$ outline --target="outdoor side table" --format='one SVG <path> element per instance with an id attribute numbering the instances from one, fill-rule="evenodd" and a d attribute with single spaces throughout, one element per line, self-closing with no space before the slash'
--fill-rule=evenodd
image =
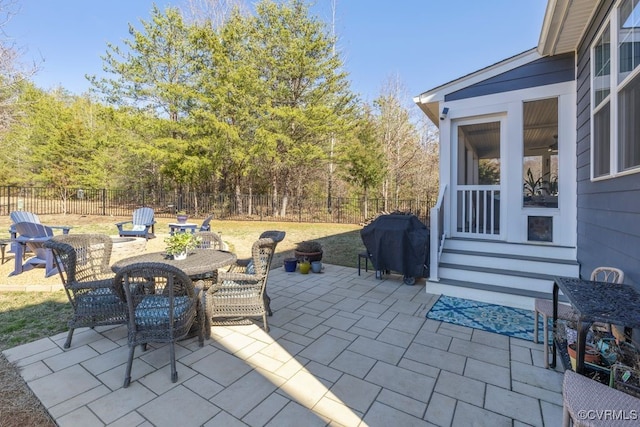
<path id="1" fill-rule="evenodd" d="M 196 229 L 199 225 L 192 223 L 169 223 L 168 225 L 170 229 L 170 235 L 174 235 L 176 232 L 180 232 L 185 233 L 188 229 L 192 234 L 195 233 Z"/>
<path id="2" fill-rule="evenodd" d="M 566 277 L 556 277 L 553 290 L 553 303 L 554 307 L 553 320 L 553 330 L 557 331 L 558 297 L 560 289 L 578 313 L 576 352 L 576 372 L 582 374 L 584 370 L 584 357 L 587 332 L 593 322 L 602 322 L 608 324 L 618 324 L 633 328 L 640 328 L 640 293 L 633 287 L 629 285 L 595 281 Z M 551 368 L 556 366 L 556 341 L 554 337 Z"/>
<path id="3" fill-rule="evenodd" d="M 0 239 L 1 262 L 3 265 L 5 261 L 5 252 L 6 246 L 11 244 L 11 239 Z"/>

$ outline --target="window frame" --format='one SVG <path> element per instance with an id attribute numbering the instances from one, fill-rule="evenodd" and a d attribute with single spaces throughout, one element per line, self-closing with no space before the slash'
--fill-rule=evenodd
<path id="1" fill-rule="evenodd" d="M 603 22 L 602 26 L 596 35 L 590 48 L 590 165 L 590 177 L 592 181 L 608 179 L 640 172 L 640 163 L 626 169 L 622 169 L 619 161 L 621 149 L 621 144 L 619 132 L 619 120 L 618 107 L 620 100 L 620 95 L 636 78 L 640 78 L 640 65 L 636 65 L 634 69 L 628 73 L 619 81 L 620 71 L 620 48 L 619 44 L 621 7 L 626 0 L 619 0 L 609 15 Z M 609 170 L 600 175 L 596 176 L 596 146 L 598 142 L 595 126 L 597 114 L 609 107 L 609 138 L 607 142 L 609 151 Z M 597 88 L 601 88 L 602 84 L 596 85 L 596 80 L 604 78 L 596 75 L 597 55 L 600 41 L 607 30 L 609 30 L 609 72 L 608 76 L 609 82 L 609 93 L 596 105 Z M 605 148 L 605 144 L 601 144 L 601 148 Z M 636 114 L 640 114 L 639 110 Z"/>

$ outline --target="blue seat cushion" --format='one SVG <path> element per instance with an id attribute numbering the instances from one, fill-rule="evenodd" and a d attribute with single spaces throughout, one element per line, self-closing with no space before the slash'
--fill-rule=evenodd
<path id="1" fill-rule="evenodd" d="M 83 295 L 78 295 L 76 298 L 79 304 L 88 305 L 98 305 L 115 304 L 119 304 L 123 303 L 119 297 L 119 296 L 114 293 L 112 289 L 108 288 L 99 288 L 88 292 Z"/>
<path id="2" fill-rule="evenodd" d="M 135 318 L 136 324 L 143 326 L 156 326 L 167 325 L 169 321 L 169 297 L 155 295 L 153 296 L 145 296 L 135 309 Z M 190 299 L 186 296 L 174 297 L 174 319 L 179 319 L 184 315 L 190 306 Z"/>
<path id="3" fill-rule="evenodd" d="M 255 266 L 252 259 L 247 265 L 245 269 L 245 273 L 248 274 L 255 274 Z"/>

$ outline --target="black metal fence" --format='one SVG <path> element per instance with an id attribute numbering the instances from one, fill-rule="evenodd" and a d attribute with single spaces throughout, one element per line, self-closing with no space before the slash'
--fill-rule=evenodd
<path id="1" fill-rule="evenodd" d="M 330 208 L 327 198 L 288 198 L 284 216 L 282 212 L 282 200 L 266 195 L 244 195 L 237 197 L 224 194 L 165 192 L 95 189 L 58 189 L 42 187 L 21 187 L 5 186 L 0 188 L 0 215 L 6 215 L 15 210 L 25 210 L 40 214 L 69 214 L 107 216 L 129 216 L 137 207 L 146 206 L 153 208 L 157 217 L 168 218 L 183 210 L 191 216 L 202 217 L 212 214 L 219 219 L 302 222 L 349 223 L 361 223 L 383 211 L 400 211 L 413 213 L 425 223 L 429 225 L 429 212 L 433 202 L 428 196 L 423 200 L 402 200 L 396 203 L 385 205 L 383 199 L 368 199 L 367 210 L 363 199 L 336 197 L 331 199 Z"/>

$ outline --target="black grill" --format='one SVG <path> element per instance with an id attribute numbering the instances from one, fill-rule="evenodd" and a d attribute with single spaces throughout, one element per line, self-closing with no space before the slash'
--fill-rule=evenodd
<path id="1" fill-rule="evenodd" d="M 361 238 L 370 256 L 379 278 L 384 271 L 394 271 L 403 274 L 405 284 L 414 284 L 416 278 L 427 276 L 429 263 L 429 229 L 415 215 L 399 214 L 381 215 L 361 230 Z"/>

